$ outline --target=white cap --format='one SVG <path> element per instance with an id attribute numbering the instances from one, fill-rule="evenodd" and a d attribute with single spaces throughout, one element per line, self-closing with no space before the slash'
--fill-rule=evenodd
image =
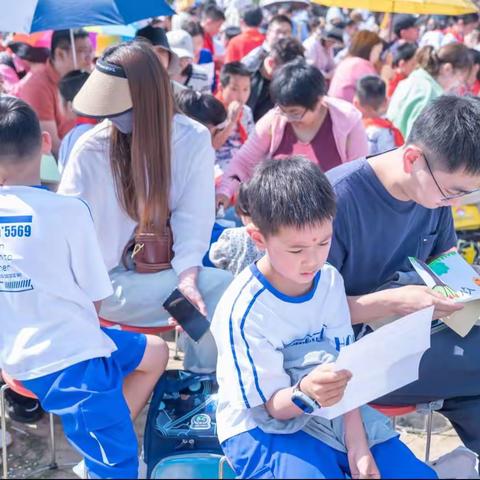
<path id="1" fill-rule="evenodd" d="M 176 30 L 167 32 L 167 36 L 170 48 L 179 58 L 185 58 L 185 57 L 193 59 L 194 57 L 193 40 L 189 33 L 183 30 Z"/>

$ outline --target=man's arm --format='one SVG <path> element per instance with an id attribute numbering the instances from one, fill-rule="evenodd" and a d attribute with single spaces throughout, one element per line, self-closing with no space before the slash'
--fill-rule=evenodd
<path id="1" fill-rule="evenodd" d="M 431 306 L 435 306 L 434 318 L 443 318 L 450 315 L 456 311 L 460 310 L 464 307 L 447 298 L 425 286 L 413 285 L 409 285 L 403 287 L 385 290 L 358 296 L 351 296 L 347 297 L 352 321 L 352 324 L 372 323 L 392 317 L 403 316 Z"/>

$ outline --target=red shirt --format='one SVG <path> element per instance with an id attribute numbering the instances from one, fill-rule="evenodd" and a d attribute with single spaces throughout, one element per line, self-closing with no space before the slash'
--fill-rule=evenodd
<path id="1" fill-rule="evenodd" d="M 296 136 L 291 124 L 287 123 L 282 140 L 273 157 L 279 159 L 294 155 L 302 155 L 318 165 L 325 172 L 341 164 L 341 158 L 338 152 L 333 133 L 330 113 L 327 113 L 324 121 L 317 133 L 310 143 L 306 143 L 300 142 Z"/>
<path id="2" fill-rule="evenodd" d="M 26 76 L 16 85 L 15 94 L 30 105 L 34 110 L 38 116 L 40 121 L 55 121 L 59 137 L 61 140 L 75 125 L 75 121 L 66 119 L 60 109 L 58 83 L 60 80 L 60 76 L 49 60 L 42 68 Z"/>
<path id="3" fill-rule="evenodd" d="M 389 99 L 392 96 L 400 81 L 401 81 L 407 78 L 407 76 L 403 73 L 399 72 L 395 72 L 394 76 L 392 78 L 388 83 L 387 96 Z"/>
<path id="4" fill-rule="evenodd" d="M 212 37 L 209 33 L 205 32 L 204 33 L 204 44 L 203 48 L 211 52 L 213 56 L 215 55 L 214 42 Z"/>
<path id="5" fill-rule="evenodd" d="M 255 48 L 263 44 L 265 37 L 257 28 L 247 28 L 242 33 L 235 37 L 229 42 L 226 50 L 225 63 L 236 61 L 240 61 L 251 51 Z"/>

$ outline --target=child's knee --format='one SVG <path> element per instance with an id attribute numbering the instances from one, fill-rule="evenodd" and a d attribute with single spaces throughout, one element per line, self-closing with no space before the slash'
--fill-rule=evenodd
<path id="1" fill-rule="evenodd" d="M 142 370 L 146 372 L 157 373 L 160 375 L 165 371 L 169 357 L 169 351 L 167 343 L 160 337 L 152 335 L 147 335 L 147 344 L 143 360 L 142 361 Z"/>

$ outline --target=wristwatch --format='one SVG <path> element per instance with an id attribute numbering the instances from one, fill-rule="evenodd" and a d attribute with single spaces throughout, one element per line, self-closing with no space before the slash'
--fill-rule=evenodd
<path id="1" fill-rule="evenodd" d="M 315 400 L 311 398 L 300 389 L 300 384 L 304 377 L 303 377 L 293 386 L 293 390 L 291 398 L 292 403 L 293 403 L 304 412 L 308 414 L 312 413 L 315 409 L 322 408 Z"/>

